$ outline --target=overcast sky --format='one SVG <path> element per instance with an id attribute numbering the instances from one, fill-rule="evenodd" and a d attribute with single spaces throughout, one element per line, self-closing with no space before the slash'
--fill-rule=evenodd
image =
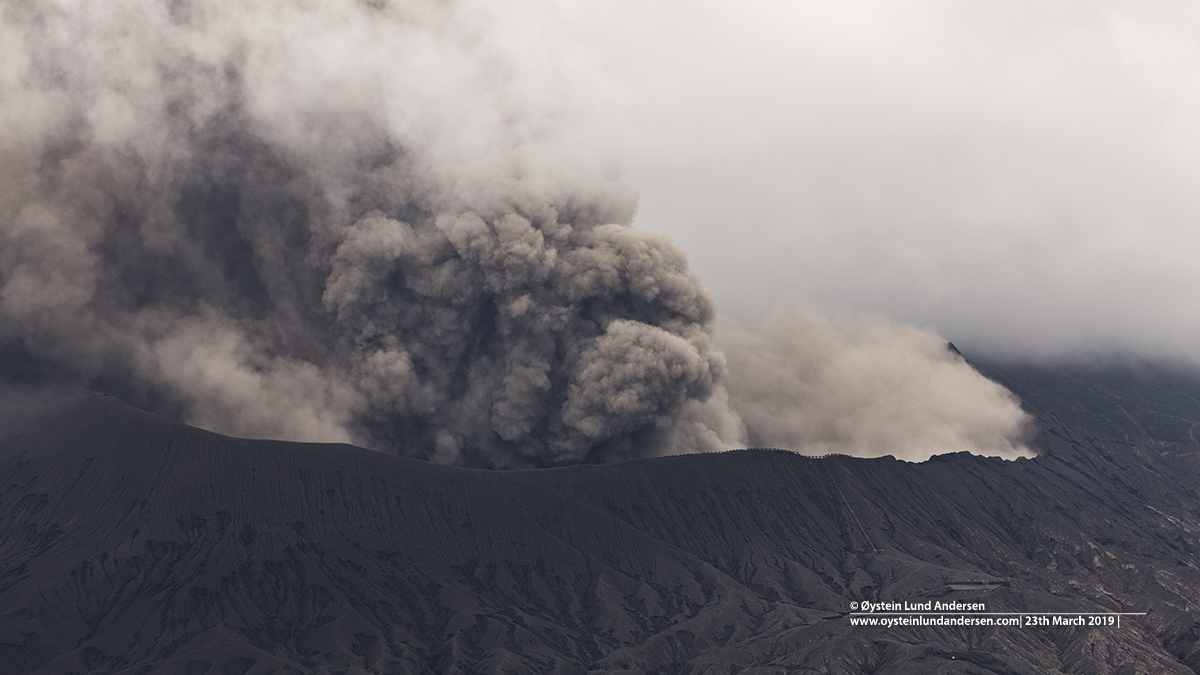
<path id="1" fill-rule="evenodd" d="M 1052 357 L 1117 350 L 1152 356 L 1200 356 L 1200 6 L 1186 2 L 995 2 L 846 0 L 838 2 L 671 0 L 562 1 L 548 14 L 513 12 L 497 34 L 539 45 L 531 62 L 546 59 L 572 82 L 578 143 L 602 150 L 641 197 L 636 227 L 664 232 L 682 246 L 727 315 L 754 317 L 789 299 L 833 310 L 875 313 L 933 329 L 975 353 Z"/>

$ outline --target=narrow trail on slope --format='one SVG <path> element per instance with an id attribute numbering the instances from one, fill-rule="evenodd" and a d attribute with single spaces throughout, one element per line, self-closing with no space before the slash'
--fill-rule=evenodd
<path id="1" fill-rule="evenodd" d="M 849 502 L 841 486 L 824 461 L 820 461 L 821 466 L 823 466 L 828 477 L 840 496 L 843 503 L 858 526 L 865 539 L 870 547 L 872 552 L 879 552 L 880 550 L 874 543 L 857 514 Z"/>

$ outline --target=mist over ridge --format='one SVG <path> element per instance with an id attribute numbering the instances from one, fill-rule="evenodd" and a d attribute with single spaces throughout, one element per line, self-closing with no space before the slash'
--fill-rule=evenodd
<path id="1" fill-rule="evenodd" d="M 664 236 L 632 228 L 638 198 L 583 141 L 588 82 L 571 62 L 555 70 L 530 47 L 512 48 L 516 25 L 485 3 L 266 3 L 250 8 L 131 0 L 103 4 L 47 1 L 6 5 L 0 12 L 0 123 L 0 342 L 69 381 L 109 386 L 207 429 L 231 435 L 353 443 L 447 463 L 494 467 L 538 466 L 718 450 L 759 442 L 803 451 L 926 458 L 932 453 L 964 450 L 1006 456 L 1019 454 L 1024 417 L 1014 397 L 955 358 L 933 333 L 873 320 L 841 321 L 790 308 L 762 329 L 714 325 L 716 306 L 680 249 Z"/>

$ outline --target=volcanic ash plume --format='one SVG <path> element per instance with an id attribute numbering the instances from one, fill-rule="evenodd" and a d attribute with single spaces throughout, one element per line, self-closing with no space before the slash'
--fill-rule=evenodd
<path id="1" fill-rule="evenodd" d="M 1014 395 L 978 373 L 942 339 L 928 331 L 871 318 L 830 317 L 797 307 L 782 307 L 756 331 L 719 320 L 717 336 L 730 364 L 726 382 L 733 408 L 743 417 L 753 445 L 803 450 L 807 454 L 891 455 L 910 461 L 922 461 L 936 454 L 964 451 L 1013 459 L 1031 454 L 1020 441 L 1028 421 Z"/>
<path id="2" fill-rule="evenodd" d="M 639 433 L 664 434 L 685 402 L 708 398 L 724 366 L 705 329 L 714 308 L 680 252 L 661 237 L 630 229 L 634 198 L 612 180 L 565 192 L 529 177 L 510 141 L 524 111 L 507 104 L 483 47 L 462 44 L 471 35 L 452 5 L 411 3 L 402 10 L 341 3 L 264 3 L 260 10 L 155 2 L 79 3 L 6 4 L 0 43 L 4 44 L 0 288 L 3 339 L 70 372 L 168 402 L 198 425 L 234 434 L 356 442 L 449 461 L 498 466 L 599 460 L 629 454 Z M 486 136 L 479 148 L 454 145 L 474 133 Z M 439 130 L 449 117 L 466 126 Z M 464 118 L 473 105 L 486 112 Z"/>
<path id="3" fill-rule="evenodd" d="M 554 148 L 571 146 L 558 124 L 578 107 L 569 80 L 538 70 L 551 61 L 511 51 L 520 41 L 487 27 L 503 18 L 466 3 L 204 3 L 119 0 L 101 3 L 29 0 L 0 7 L 0 360 L 62 380 L 90 383 L 208 429 L 233 435 L 348 442 L 444 461 L 492 467 L 535 466 L 734 447 L 745 440 L 744 415 L 756 440 L 819 444 L 827 430 L 788 406 L 837 403 L 784 387 L 754 363 L 724 390 L 725 358 L 709 336 L 714 305 L 677 248 L 661 237 L 630 228 L 636 199 L 615 180 L 567 166 Z M 759 411 L 783 407 L 789 416 L 768 423 Z"/>

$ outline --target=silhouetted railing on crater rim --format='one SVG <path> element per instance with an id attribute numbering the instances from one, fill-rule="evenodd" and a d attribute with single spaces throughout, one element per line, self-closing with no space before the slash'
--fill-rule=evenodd
<path id="1" fill-rule="evenodd" d="M 781 448 L 765 447 L 749 447 L 747 448 L 736 448 L 723 451 L 724 452 L 754 451 L 773 452 L 784 452 L 800 456 L 808 459 L 821 460 L 836 456 L 847 457 L 852 456 L 841 453 L 829 453 L 821 455 L 808 455 L 798 451 Z"/>

